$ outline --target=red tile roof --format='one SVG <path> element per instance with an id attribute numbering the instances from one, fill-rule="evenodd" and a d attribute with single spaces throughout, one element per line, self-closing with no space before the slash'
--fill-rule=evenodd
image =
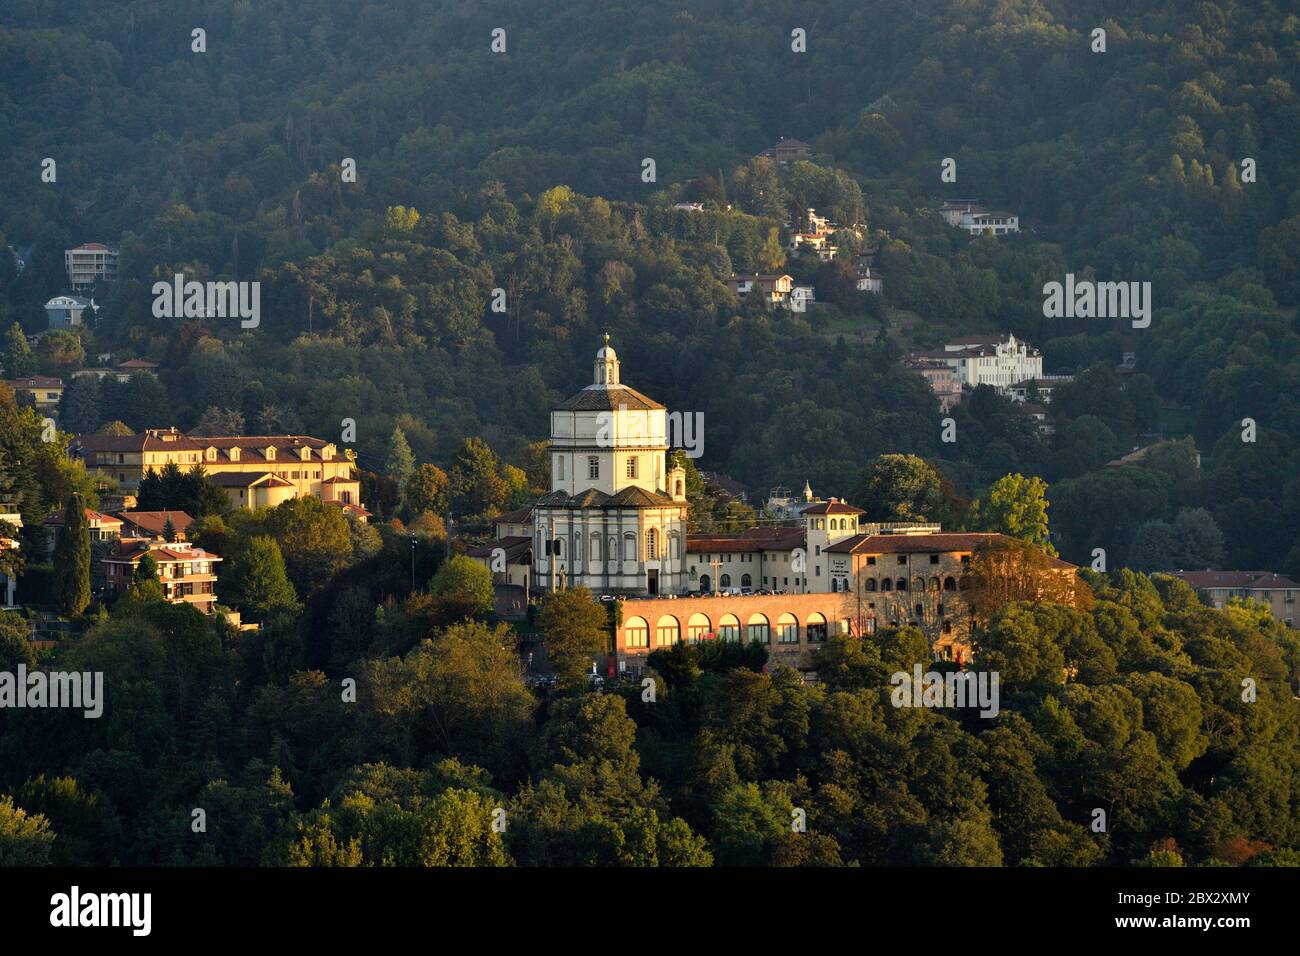
<path id="1" fill-rule="evenodd" d="M 123 521 L 113 516 L 100 513 L 88 508 L 83 508 L 87 521 L 93 521 L 98 520 L 101 525 L 121 525 Z M 67 508 L 56 510 L 47 516 L 43 523 L 49 526 L 63 526 Z"/>
<path id="2" fill-rule="evenodd" d="M 353 503 L 348 503 L 337 501 L 325 501 L 324 504 L 333 505 L 339 507 L 346 513 L 359 517 L 368 518 L 373 514 L 362 505 Z"/>
<path id="3" fill-rule="evenodd" d="M 623 408 L 630 410 L 658 410 L 666 407 L 624 384 L 604 386 L 590 386 L 554 407 L 559 411 L 594 411 L 617 410 Z"/>
<path id="4" fill-rule="evenodd" d="M 229 449 L 240 448 L 240 461 L 258 460 L 265 461 L 266 448 L 271 447 L 277 450 L 276 463 L 301 461 L 301 450 L 305 447 L 311 450 L 310 461 L 321 462 L 320 449 L 335 443 L 305 435 L 243 436 L 188 436 L 174 429 L 153 429 L 127 436 L 83 435 L 77 441 L 76 446 L 82 453 L 107 452 L 180 451 L 205 451 L 208 447 L 227 453 L 222 461 L 229 461 Z M 347 461 L 341 452 L 332 461 Z"/>
<path id="5" fill-rule="evenodd" d="M 6 385 L 15 390 L 39 388 L 63 388 L 65 383 L 59 378 L 40 376 L 29 376 L 5 381 Z"/>
<path id="6" fill-rule="evenodd" d="M 848 514 L 865 514 L 863 510 L 845 503 L 836 499 L 832 499 L 827 502 L 820 502 L 803 509 L 800 514 L 809 515 Z"/>
<path id="7" fill-rule="evenodd" d="M 856 535 L 826 547 L 827 552 L 871 554 L 933 553 L 971 552 L 981 545 L 1010 540 L 1007 536 L 996 533 L 983 533 L 964 532 L 960 533 Z M 1076 566 L 1056 558 L 1050 558 L 1052 566 L 1060 568 L 1072 568 Z"/>
<path id="8" fill-rule="evenodd" d="M 692 534 L 687 537 L 687 553 L 697 553 L 779 551 L 786 551 L 805 546 L 806 534 L 803 528 L 787 528 L 759 527 L 732 534 Z"/>
<path id="9" fill-rule="evenodd" d="M 224 560 L 220 557 L 197 547 L 151 547 L 149 542 L 134 540 L 125 540 L 119 542 L 115 551 L 103 560 L 109 563 L 137 563 L 146 554 L 150 554 L 158 564 L 199 561 L 207 561 L 218 562 Z"/>
<path id="10" fill-rule="evenodd" d="M 1276 589 L 1300 589 L 1300 584 L 1276 573 L 1261 571 L 1185 571 L 1173 572 L 1173 576 L 1180 578 L 1196 589 L 1236 589 L 1253 590 Z"/>
<path id="11" fill-rule="evenodd" d="M 193 518 L 183 511 L 120 511 L 115 514 L 134 529 L 153 537 L 162 536 L 168 519 L 170 517 L 174 531 L 184 533 L 193 522 Z"/>

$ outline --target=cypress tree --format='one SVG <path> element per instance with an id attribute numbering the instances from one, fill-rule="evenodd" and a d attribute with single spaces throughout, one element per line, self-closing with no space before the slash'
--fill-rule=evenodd
<path id="1" fill-rule="evenodd" d="M 80 496 L 75 493 L 69 496 L 64 511 L 64 522 L 58 533 L 54 554 L 54 566 L 57 604 L 61 612 L 67 615 L 81 614 L 89 604 L 91 599 L 90 576 L 90 562 L 91 554 L 89 528 Z"/>
<path id="2" fill-rule="evenodd" d="M 390 440 L 386 466 L 387 475 L 397 483 L 400 494 L 405 497 L 407 486 L 415 470 L 415 463 L 413 454 L 404 434 L 400 427 L 395 427 Z"/>

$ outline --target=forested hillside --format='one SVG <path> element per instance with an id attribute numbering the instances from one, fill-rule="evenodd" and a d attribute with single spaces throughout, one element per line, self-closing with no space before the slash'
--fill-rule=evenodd
<path id="1" fill-rule="evenodd" d="M 705 412 L 704 469 L 728 473 L 762 494 L 775 482 L 846 496 L 873 455 L 909 451 L 935 462 L 967 499 L 1010 470 L 1047 478 L 1058 548 L 1076 562 L 1103 546 L 1116 564 L 1140 553 L 1139 524 L 1205 513 L 1225 540 L 1203 563 L 1300 573 L 1299 341 L 1294 313 L 1300 289 L 1299 103 L 1294 89 L 1300 20 L 1285 4 L 1158 2 L 1125 12 L 1097 2 L 564 3 L 116 2 L 12 0 L 0 29 L 0 244 L 21 254 L 26 269 L 0 255 L 0 327 L 44 328 L 43 301 L 65 288 L 62 250 L 85 240 L 120 244 L 122 280 L 97 291 L 98 323 L 75 344 L 55 339 L 30 359 L 33 370 L 62 375 L 101 353 L 160 360 L 164 390 L 112 396 L 88 386 L 69 393 L 64 427 L 195 425 L 210 408 L 238 412 L 249 432 L 279 428 L 336 436 L 345 417 L 357 420 L 362 465 L 378 471 L 394 424 L 403 426 L 418 460 L 445 464 L 465 436 L 480 436 L 509 461 L 544 434 L 547 403 L 585 382 L 599 330 L 611 329 L 631 383 L 676 409 Z M 956 412 L 957 442 L 941 442 L 938 409 L 923 381 L 897 366 L 902 351 L 962 333 L 1009 330 L 1043 349 L 1047 371 L 1081 375 L 1051 406 L 1055 435 L 1046 438 L 994 396 L 978 396 Z M 771 313 L 734 297 L 720 279 L 771 265 L 770 231 L 807 206 L 867 228 L 843 250 L 875 248 L 887 283 L 882 301 L 844 291 L 835 269 L 783 262 L 823 303 L 805 314 Z M 1113 320 L 1044 318 L 1041 286 L 1066 274 L 1154 283 L 1154 322 L 1143 331 Z M 263 324 L 154 318 L 150 285 L 174 274 L 262 281 Z M 933 214 L 940 199 L 973 196 L 1021 214 L 1022 235 L 972 241 Z M 1153 438 L 1192 436 L 1199 452 L 1123 468 L 1101 466 Z M 812 143 L 812 161 L 778 169 L 751 159 L 783 135 Z M 1124 352 L 1135 352 L 1138 372 L 1122 384 L 1113 371 Z M 942 158 L 957 160 L 957 182 L 940 183 Z M 492 289 L 506 289 L 507 313 L 489 310 Z M 1107 30 L 1107 52 L 1092 52 L 1090 30 Z M 793 29 L 807 31 L 807 53 L 791 52 Z M 491 52 L 492 29 L 506 30 L 506 53 Z M 57 181 L 41 181 L 43 158 L 57 160 Z M 1259 424 L 1255 443 L 1241 441 L 1243 418 Z M 193 28 L 206 30 L 206 52 L 191 51 Z M 357 182 L 342 181 L 343 159 L 356 160 Z M 643 158 L 655 159 L 656 182 L 642 181 Z M 705 203 L 702 213 L 672 210 L 680 200 Z M 1244 158 L 1256 160 L 1256 181 L 1242 181 Z"/>

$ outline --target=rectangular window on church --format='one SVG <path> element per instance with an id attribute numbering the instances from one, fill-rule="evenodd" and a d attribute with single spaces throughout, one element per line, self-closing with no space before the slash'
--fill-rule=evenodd
<path id="1" fill-rule="evenodd" d="M 588 457 L 588 463 L 589 479 L 594 480 L 599 479 L 599 458 L 595 456 Z"/>
<path id="2" fill-rule="evenodd" d="M 634 456 L 627 458 L 626 473 L 626 478 L 636 479 L 637 475 L 637 458 Z"/>

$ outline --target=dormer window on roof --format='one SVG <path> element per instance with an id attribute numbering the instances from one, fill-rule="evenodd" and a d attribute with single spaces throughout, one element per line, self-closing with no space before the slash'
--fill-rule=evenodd
<path id="1" fill-rule="evenodd" d="M 276 460 L 276 450 L 274 446 L 267 446 L 265 450 L 265 457 L 267 461 L 272 461 Z"/>

